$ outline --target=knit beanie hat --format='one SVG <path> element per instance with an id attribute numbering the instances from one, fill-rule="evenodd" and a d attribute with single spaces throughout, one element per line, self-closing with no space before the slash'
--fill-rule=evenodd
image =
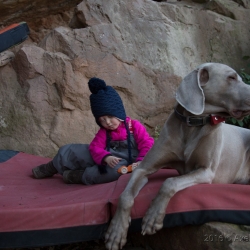
<path id="1" fill-rule="evenodd" d="M 122 100 L 121 99 L 119 95 L 111 86 L 107 86 L 104 80 L 95 77 L 90 79 L 88 83 L 90 91 L 91 91 L 90 100 L 91 109 L 94 117 L 95 117 L 96 122 L 100 127 L 101 125 L 98 120 L 101 116 L 109 115 L 112 116 L 116 117 L 122 120 L 126 120 L 126 115 Z"/>

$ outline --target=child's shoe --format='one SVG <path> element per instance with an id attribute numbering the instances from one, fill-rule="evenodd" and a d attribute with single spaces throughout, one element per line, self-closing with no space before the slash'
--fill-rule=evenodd
<path id="1" fill-rule="evenodd" d="M 82 178 L 84 171 L 85 170 L 67 170 L 63 172 L 63 181 L 68 184 L 82 184 Z"/>
<path id="2" fill-rule="evenodd" d="M 43 164 L 36 167 L 32 169 L 33 176 L 37 179 L 40 179 L 53 176 L 54 174 L 58 173 L 58 172 L 54 166 L 52 161 L 48 162 L 47 164 Z"/>

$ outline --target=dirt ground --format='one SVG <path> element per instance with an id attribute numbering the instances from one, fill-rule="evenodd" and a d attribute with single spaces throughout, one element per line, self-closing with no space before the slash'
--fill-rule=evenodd
<path id="1" fill-rule="evenodd" d="M 92 241 L 77 243 L 75 243 L 63 245 L 59 245 L 42 247 L 28 248 L 9 248 L 4 250 L 8 250 L 51 250 L 106 250 L 105 245 L 103 240 L 94 240 L 96 241 Z M 123 250 L 153 250 L 150 248 L 145 248 L 132 246 L 132 243 L 128 241 Z"/>

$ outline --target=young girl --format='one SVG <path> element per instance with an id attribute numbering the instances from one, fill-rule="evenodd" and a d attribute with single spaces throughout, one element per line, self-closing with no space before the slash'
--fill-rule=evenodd
<path id="1" fill-rule="evenodd" d="M 36 167 L 32 169 L 34 177 L 38 179 L 52 176 L 57 173 L 61 174 L 65 183 L 82 183 L 86 185 L 105 183 L 117 180 L 122 175 L 116 171 L 122 166 L 133 164 L 137 166 L 152 146 L 154 142 L 153 138 L 149 136 L 144 126 L 138 120 L 132 120 L 126 116 L 125 110 L 121 99 L 119 95 L 111 86 L 107 86 L 103 80 L 96 78 L 91 78 L 88 83 L 91 92 L 90 99 L 91 109 L 96 121 L 100 128 L 90 145 L 86 144 L 69 144 L 60 148 L 57 154 L 51 162 Z"/>

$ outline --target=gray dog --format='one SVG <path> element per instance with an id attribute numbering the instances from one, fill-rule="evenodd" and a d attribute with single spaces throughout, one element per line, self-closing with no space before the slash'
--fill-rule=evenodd
<path id="1" fill-rule="evenodd" d="M 238 74 L 231 68 L 225 65 L 216 63 L 207 63 L 201 65 L 183 79 L 177 91 L 176 96 L 177 103 L 174 112 L 170 115 L 163 128 L 159 138 L 139 166 L 132 174 L 128 183 L 119 200 L 118 207 L 105 236 L 107 250 L 120 250 L 126 243 L 127 232 L 131 218 L 130 213 L 136 196 L 146 183 L 149 175 L 162 168 L 173 168 L 179 172 L 180 176 L 166 179 L 159 192 L 151 204 L 143 219 L 142 226 L 142 234 L 153 234 L 162 228 L 166 208 L 172 196 L 179 191 L 199 183 L 238 183 L 245 184 L 249 183 L 250 151 L 250 131 L 245 129 L 223 123 L 223 118 L 230 117 L 241 119 L 250 113 L 250 86 L 246 85 Z"/>

